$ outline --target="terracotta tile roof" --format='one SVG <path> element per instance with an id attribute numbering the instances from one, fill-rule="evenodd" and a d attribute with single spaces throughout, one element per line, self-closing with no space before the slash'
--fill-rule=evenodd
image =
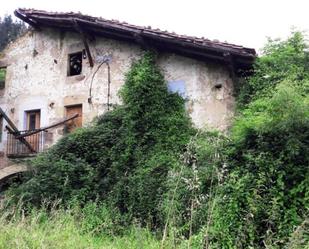
<path id="1" fill-rule="evenodd" d="M 126 40 L 142 44 L 146 44 L 161 49 L 170 50 L 173 52 L 182 54 L 191 57 L 200 57 L 200 59 L 205 59 L 230 63 L 232 60 L 237 69 L 250 69 L 257 54 L 254 49 L 215 40 L 209 40 L 209 39 L 183 35 L 178 34 L 151 28 L 150 26 L 146 27 L 138 26 L 115 20 L 109 20 L 99 17 L 93 17 L 79 13 L 67 12 L 50 12 L 32 9 L 17 9 L 14 14 L 32 26 L 38 28 L 44 26 L 57 28 L 65 30 L 75 30 L 79 28 L 88 33 L 105 36 L 117 39 Z"/>

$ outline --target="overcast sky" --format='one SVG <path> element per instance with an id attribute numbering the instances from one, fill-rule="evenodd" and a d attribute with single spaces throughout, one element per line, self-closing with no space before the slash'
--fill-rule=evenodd
<path id="1" fill-rule="evenodd" d="M 49 11 L 72 11 L 95 16 L 100 16 L 107 19 L 115 19 L 128 22 L 132 24 L 144 26 L 149 26 L 178 33 L 214 39 L 227 42 L 254 48 L 258 50 L 264 45 L 268 37 L 275 38 L 279 37 L 284 38 L 289 34 L 293 26 L 300 30 L 307 31 L 309 36 L 309 0 L 183 0 L 91 0 L 3 0 L 0 9 L 0 16 L 7 14 L 13 14 L 14 9 L 21 7 L 41 9 Z"/>

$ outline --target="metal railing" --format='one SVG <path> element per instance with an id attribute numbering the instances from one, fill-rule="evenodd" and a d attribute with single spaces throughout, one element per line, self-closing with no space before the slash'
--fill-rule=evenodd
<path id="1" fill-rule="evenodd" d="M 20 157 L 32 155 L 43 151 L 44 145 L 44 135 L 45 131 L 40 131 L 34 134 L 20 138 L 21 135 L 24 135 L 28 133 L 34 131 L 24 130 L 26 131 L 21 131 L 17 134 L 18 133 L 8 133 L 7 138 L 7 156 L 11 157 L 16 156 Z"/>

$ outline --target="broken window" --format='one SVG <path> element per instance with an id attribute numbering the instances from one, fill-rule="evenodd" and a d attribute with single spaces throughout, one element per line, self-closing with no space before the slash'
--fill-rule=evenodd
<path id="1" fill-rule="evenodd" d="M 78 52 L 78 53 L 69 54 L 69 61 L 68 72 L 68 76 L 80 75 L 82 71 L 82 52 Z"/>
<path id="2" fill-rule="evenodd" d="M 6 68 L 0 68 L 0 89 L 4 89 L 5 85 L 6 72 Z"/>

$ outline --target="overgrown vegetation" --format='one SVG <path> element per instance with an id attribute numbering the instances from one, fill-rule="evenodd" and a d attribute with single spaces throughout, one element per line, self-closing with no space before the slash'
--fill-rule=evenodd
<path id="1" fill-rule="evenodd" d="M 124 104 L 99 118 L 93 126 L 79 130 L 62 139 L 59 143 L 46 153 L 38 157 L 33 163 L 33 174 L 29 175 L 29 180 L 15 190 L 16 197 L 23 196 L 23 201 L 38 206 L 46 198 L 51 200 L 61 199 L 65 204 L 75 199 L 82 203 L 96 199 L 103 200 L 118 208 L 122 214 L 127 216 L 129 220 L 136 219 L 145 224 L 150 222 L 153 227 L 162 225 L 162 218 L 159 214 L 163 195 L 167 192 L 168 172 L 173 168 L 178 166 L 178 159 L 194 131 L 184 109 L 184 100 L 176 94 L 169 93 L 162 75 L 155 65 L 155 56 L 147 52 L 140 61 L 134 64 L 126 77 L 126 83 L 121 92 Z"/>
<path id="2" fill-rule="evenodd" d="M 89 203 L 83 208 L 76 206 L 71 206 L 69 210 L 56 206 L 47 209 L 43 207 L 39 210 L 34 209 L 25 217 L 19 209 L 1 212 L 0 220 L 1 224 L 0 231 L 0 248 L 5 249 L 17 248 L 22 249 L 62 248 L 65 249 L 100 249 L 104 248 L 113 249 L 121 249 L 125 248 L 130 249 L 140 248 L 149 249 L 155 249 L 160 247 L 160 241 L 150 231 L 135 224 L 129 227 L 120 235 L 114 234 L 113 231 L 118 225 L 114 223 L 113 218 L 114 214 L 103 206 L 99 206 L 93 203 Z M 169 244 L 167 248 L 172 248 Z"/>
<path id="3" fill-rule="evenodd" d="M 232 144 L 228 148 L 229 165 L 228 169 L 229 173 L 222 187 L 219 188 L 218 203 L 214 213 L 213 234 L 217 241 L 214 248 L 222 248 L 228 245 L 232 245 L 236 248 L 284 248 L 290 236 L 300 224 L 308 219 L 309 203 L 309 173 L 308 169 L 309 161 L 309 112 L 308 97 L 303 97 L 300 90 L 290 85 L 286 82 L 282 82 L 275 88 L 273 96 L 259 99 L 249 104 L 235 124 L 233 130 Z M 305 242 L 308 247 L 308 237 L 307 237 Z"/>
<path id="4" fill-rule="evenodd" d="M 102 116 L 90 127 L 78 130 L 64 138 L 49 151 L 33 161 L 33 171 L 21 186 L 12 189 L 7 196 L 13 205 L 21 199 L 29 213 L 34 207 L 38 208 L 46 201 L 60 201 L 61 205 L 70 210 L 73 202 L 90 211 L 91 230 L 95 230 L 99 239 L 109 233 L 125 236 L 134 224 L 152 231 L 151 237 L 145 232 L 145 238 L 150 238 L 153 248 L 263 248 L 280 249 L 309 248 L 309 77 L 308 70 L 309 60 L 307 44 L 302 33 L 294 32 L 287 41 L 270 41 L 256 65 L 256 71 L 239 90 L 239 113 L 228 136 L 212 131 L 198 131 L 194 129 L 184 110 L 184 101 L 180 96 L 168 92 L 163 77 L 155 63 L 155 56 L 148 53 L 132 66 L 121 94 L 124 104 Z M 97 205 L 102 212 L 93 211 L 88 205 Z M 107 217 L 112 225 L 105 225 Z"/>
<path id="5" fill-rule="evenodd" d="M 232 129 L 231 142 L 227 148 L 228 166 L 228 174 L 223 185 L 218 190 L 218 203 L 214 213 L 212 230 L 214 239 L 212 244 L 214 248 L 290 248 L 292 244 L 288 241 L 297 233 L 297 227 L 308 223 L 309 207 L 309 98 L 308 94 L 309 84 L 308 64 L 309 60 L 307 46 L 303 34 L 296 32 L 285 42 L 270 41 L 265 50 L 265 55 L 258 60 L 256 74 L 250 78 L 240 96 L 239 101 L 243 108 L 236 120 Z M 308 226 L 306 224 L 301 244 L 296 248 L 307 248 L 309 244 Z M 244 96 L 248 97 L 249 102 L 244 101 Z"/>
<path id="6" fill-rule="evenodd" d="M 288 81 L 290 86 L 295 85 L 303 89 L 303 94 L 308 94 L 309 62 L 308 44 L 303 33 L 297 31 L 293 31 L 288 39 L 284 41 L 278 39 L 272 40 L 271 38 L 262 50 L 263 55 L 256 60 L 254 68 L 254 75 L 247 78 L 244 84 L 242 84 L 238 93 L 238 99 L 239 107 L 243 108 L 252 101 L 268 96 L 269 97 L 273 95 L 277 85 L 284 81 Z"/>

